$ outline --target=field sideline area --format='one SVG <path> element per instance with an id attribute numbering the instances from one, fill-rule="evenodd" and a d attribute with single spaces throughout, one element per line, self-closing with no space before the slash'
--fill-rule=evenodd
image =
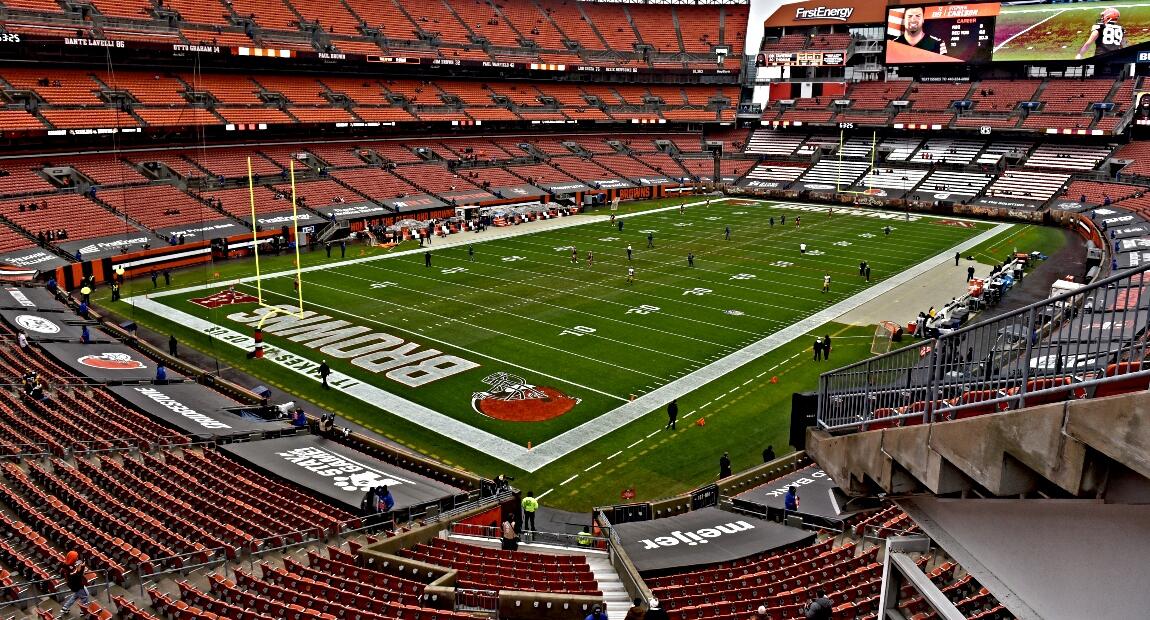
<path id="1" fill-rule="evenodd" d="M 617 501 L 625 488 L 642 497 L 666 496 L 715 478 L 719 453 L 729 449 L 736 470 L 754 464 L 767 443 L 785 454 L 791 392 L 813 389 L 818 373 L 867 356 L 874 326 L 850 327 L 833 323 L 840 314 L 949 259 L 956 248 L 966 249 L 1017 233 L 1021 226 L 863 210 L 733 199 L 704 202 L 696 198 L 634 203 L 621 211 L 622 231 L 603 214 L 585 215 L 434 240 L 428 267 L 424 251 L 410 242 L 389 250 L 351 245 L 346 260 L 317 251 L 302 256 L 305 319 L 278 314 L 265 322 L 266 359 L 246 360 L 262 312 L 249 296 L 257 294 L 251 260 L 177 273 L 174 286 L 153 292 L 148 281 L 133 283 L 117 311 L 289 392 L 294 392 L 376 432 L 444 461 L 489 475 L 507 471 L 554 506 L 579 509 Z M 263 260 L 265 301 L 290 309 L 296 294 L 289 256 Z M 810 363 L 810 340 L 825 333 L 834 340 L 833 362 Z M 679 397 L 680 419 L 677 432 L 663 432 L 665 402 Z M 316 368 L 323 358 L 333 367 L 332 390 L 321 390 Z M 869 285 L 857 272 L 864 259 L 873 271 Z M 892 310 L 897 321 L 919 310 Z M 831 276 L 830 292 L 820 292 L 826 274 Z"/>

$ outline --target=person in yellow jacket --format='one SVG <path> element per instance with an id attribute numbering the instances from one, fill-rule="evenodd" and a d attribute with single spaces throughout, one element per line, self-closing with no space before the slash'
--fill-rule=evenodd
<path id="1" fill-rule="evenodd" d="M 526 495 L 522 500 L 521 505 L 523 512 L 523 531 L 535 531 L 535 513 L 539 507 L 539 502 L 534 496 L 533 491 L 528 491 Z"/>

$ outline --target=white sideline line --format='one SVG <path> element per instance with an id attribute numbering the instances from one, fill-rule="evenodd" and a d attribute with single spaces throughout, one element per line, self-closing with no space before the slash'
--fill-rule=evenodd
<path id="1" fill-rule="evenodd" d="M 575 474 L 559 484 L 559 486 L 563 486 L 577 478 L 580 474 Z"/>
<path id="2" fill-rule="evenodd" d="M 534 472 L 578 449 L 664 406 L 669 402 L 712 382 L 790 342 L 795 333 L 805 333 L 921 275 L 937 264 L 951 259 L 955 253 L 977 245 L 1009 229 L 1014 224 L 1001 224 L 829 307 L 823 309 L 668 383 L 528 450 L 503 438 L 344 374 L 333 372 L 330 378 L 347 394 L 528 472 Z M 213 333 L 217 339 L 242 349 L 250 349 L 254 344 L 251 337 L 157 302 L 154 298 L 219 288 L 228 284 L 255 281 L 255 276 L 166 291 L 155 295 L 124 298 L 125 303 L 205 333 Z M 424 252 L 426 247 L 388 255 L 355 259 L 303 268 L 303 272 L 318 271 Z M 487 240 L 606 221 L 608 216 L 566 217 L 569 222 L 559 222 L 550 229 L 516 230 Z M 309 371 L 284 361 L 283 366 L 313 381 L 320 380 Z M 469 237 L 460 234 L 458 241 L 450 239 L 437 248 L 468 244 Z M 633 216 L 678 209 L 678 204 L 638 213 Z M 263 276 L 268 277 L 295 275 L 296 271 L 284 271 Z M 308 360 L 302 356 L 289 354 L 293 361 Z M 632 448 L 644 440 L 640 439 L 627 447 Z M 719 197 L 711 202 L 731 200 Z"/>
<path id="3" fill-rule="evenodd" d="M 548 494 L 555 490 L 553 489 L 555 488 L 551 488 L 537 496 L 535 499 L 540 500 Z"/>
<path id="4" fill-rule="evenodd" d="M 584 472 L 588 472 L 602 464 L 602 461 L 600 461 L 584 469 Z"/>

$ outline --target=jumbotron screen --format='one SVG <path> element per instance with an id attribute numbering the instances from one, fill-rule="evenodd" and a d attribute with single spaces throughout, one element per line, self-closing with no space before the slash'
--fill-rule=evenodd
<path id="1" fill-rule="evenodd" d="M 1126 2 L 1093 2 L 1057 3 L 1009 2 L 897 7 L 888 11 L 886 62 L 892 64 L 1048 61 L 1086 59 L 1119 51 L 1123 48 L 1150 41 L 1150 0 L 1133 0 Z"/>

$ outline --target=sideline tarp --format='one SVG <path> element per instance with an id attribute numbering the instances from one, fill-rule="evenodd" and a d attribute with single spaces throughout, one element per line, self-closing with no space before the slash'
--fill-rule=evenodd
<path id="1" fill-rule="evenodd" d="M 357 512 L 368 488 L 387 486 L 395 501 L 395 509 L 436 501 L 456 494 L 457 490 L 426 477 L 404 470 L 332 441 L 313 435 L 297 435 L 288 437 L 252 442 L 228 444 L 219 448 L 225 453 L 251 466 L 328 498 L 348 509 Z"/>
<path id="2" fill-rule="evenodd" d="M 109 391 L 138 410 L 166 425 L 192 435 L 208 435 L 223 437 L 286 429 L 291 425 L 282 421 L 260 421 L 244 418 L 225 409 L 239 407 L 240 404 L 204 386 L 191 383 L 165 385 L 127 385 L 109 387 Z"/>
<path id="3" fill-rule="evenodd" d="M 44 288 L 40 287 L 25 287 L 3 286 L 0 290 L 0 308 L 8 309 L 25 310 L 44 312 L 65 312 L 69 309 Z"/>
<path id="4" fill-rule="evenodd" d="M 799 497 L 799 512 L 827 518 L 840 518 L 831 492 L 835 485 L 832 479 L 817 466 L 809 466 L 738 495 L 737 499 L 753 502 L 772 508 L 784 509 L 784 496 L 789 486 L 794 485 Z"/>
<path id="5" fill-rule="evenodd" d="M 98 343 L 87 344 L 75 343 L 46 343 L 41 346 L 48 354 L 73 370 L 77 375 L 86 377 L 99 381 L 148 381 L 156 379 L 156 363 L 139 352 L 123 345 Z M 168 380 L 183 379 L 182 375 L 168 369 L 167 376 Z"/>
<path id="6" fill-rule="evenodd" d="M 29 340 L 40 342 L 56 341 L 61 342 L 79 342 L 82 337 L 82 330 L 81 326 L 69 323 L 65 319 L 79 322 L 83 321 L 78 316 L 52 312 L 27 312 L 15 310 L 0 310 L 0 317 L 17 331 L 23 331 Z M 91 342 L 109 342 L 113 340 L 94 326 L 89 326 L 89 335 Z"/>
<path id="7" fill-rule="evenodd" d="M 798 544 L 807 545 L 815 540 L 814 533 L 764 520 L 712 508 L 706 508 L 672 517 L 615 525 L 614 530 L 623 542 L 624 548 L 638 570 L 642 572 L 678 569 L 739 559 L 755 554 Z"/>

